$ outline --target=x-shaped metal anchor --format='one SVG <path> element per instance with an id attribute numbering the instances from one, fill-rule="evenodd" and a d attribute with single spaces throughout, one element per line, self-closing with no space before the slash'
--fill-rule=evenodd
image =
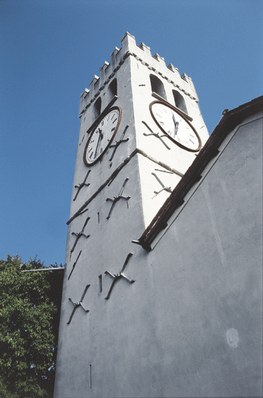
<path id="1" fill-rule="evenodd" d="M 85 288 L 79 301 L 78 302 L 74 302 L 70 297 L 69 300 L 72 304 L 73 305 L 73 309 L 68 321 L 67 324 L 70 324 L 73 317 L 77 308 L 81 307 L 87 314 L 89 311 L 87 308 L 86 310 L 82 303 L 83 300 L 86 294 L 88 289 L 90 286 L 90 284 L 87 284 Z"/>
<path id="2" fill-rule="evenodd" d="M 72 232 L 72 236 L 73 234 L 76 238 L 71 250 L 70 252 L 71 256 L 77 244 L 79 239 L 82 237 L 86 238 L 86 239 L 90 237 L 90 235 L 88 235 L 84 234 L 84 231 L 87 224 L 90 219 L 90 217 L 88 217 L 85 222 L 83 226 L 81 231 L 78 233 Z"/>
<path id="3" fill-rule="evenodd" d="M 113 159 L 115 154 L 118 147 L 121 143 L 126 142 L 130 139 L 129 138 L 125 138 L 124 140 L 124 137 L 128 128 L 128 125 L 127 125 L 124 130 L 120 138 L 120 140 L 116 141 L 110 145 L 110 148 L 114 148 L 112 152 L 112 154 L 109 160 L 111 162 Z"/>
<path id="4" fill-rule="evenodd" d="M 130 196 L 123 196 L 122 194 L 124 190 L 124 188 L 129 179 L 130 178 L 126 178 L 119 192 L 118 196 L 111 198 L 107 198 L 106 201 L 110 201 L 112 202 L 111 207 L 109 211 L 107 218 L 106 216 L 107 221 L 110 217 L 114 207 L 117 201 L 120 201 L 118 200 L 122 199 L 126 200 L 127 204 L 127 208 L 129 207 L 128 205 L 128 201 L 130 198 Z"/>
<path id="5" fill-rule="evenodd" d="M 154 197 L 156 196 L 163 191 L 165 191 L 169 193 L 173 192 L 172 191 L 171 187 L 166 187 L 160 179 L 155 173 L 151 173 L 157 180 L 162 187 L 162 189 L 158 191 L 154 191 L 155 195 Z"/>
<path id="6" fill-rule="evenodd" d="M 79 184 L 74 186 L 77 190 L 75 195 L 73 199 L 74 202 L 76 200 L 78 195 L 82 188 L 86 186 L 87 187 L 91 184 L 87 183 L 86 182 L 88 177 L 91 171 L 92 170 L 88 170 L 84 179 L 82 183 Z"/>
<path id="7" fill-rule="evenodd" d="M 150 132 L 151 133 L 145 134 L 147 133 L 143 133 L 144 136 L 153 136 L 159 139 L 160 139 L 160 140 L 167 149 L 169 150 L 171 149 L 166 143 L 163 139 L 162 137 L 166 137 L 166 135 L 165 134 L 161 135 L 157 132 L 157 133 L 152 130 L 148 125 L 146 122 L 142 121 L 143 124 L 147 127 Z"/>
<path id="8" fill-rule="evenodd" d="M 135 280 L 128 278 L 124 273 L 126 267 L 128 263 L 130 258 L 133 254 L 134 253 L 129 253 L 127 256 L 122 268 L 120 272 L 116 274 L 112 274 L 111 272 L 107 271 L 105 271 L 105 274 L 110 276 L 113 280 L 107 295 L 105 298 L 107 300 L 109 299 L 114 286 L 117 281 L 122 278 L 124 279 L 131 284 L 135 282 Z"/>

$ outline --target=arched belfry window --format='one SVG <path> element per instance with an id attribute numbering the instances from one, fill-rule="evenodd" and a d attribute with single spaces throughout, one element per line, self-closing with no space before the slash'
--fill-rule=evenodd
<path id="1" fill-rule="evenodd" d="M 117 79 L 115 79 L 117 78 L 113 79 L 109 85 L 109 89 L 111 97 L 114 98 L 112 97 L 117 96 Z"/>
<path id="2" fill-rule="evenodd" d="M 151 86 L 152 92 L 157 94 L 163 98 L 166 99 L 166 95 L 163 83 L 162 82 L 157 76 L 151 74 L 150 77 Z"/>
<path id="3" fill-rule="evenodd" d="M 180 109 L 184 112 L 187 113 L 187 110 L 184 98 L 178 91 L 174 90 L 173 89 L 174 102 L 176 107 Z"/>
<path id="4" fill-rule="evenodd" d="M 96 118 L 100 115 L 101 111 L 101 99 L 100 97 L 95 101 L 94 105 L 95 115 Z"/>

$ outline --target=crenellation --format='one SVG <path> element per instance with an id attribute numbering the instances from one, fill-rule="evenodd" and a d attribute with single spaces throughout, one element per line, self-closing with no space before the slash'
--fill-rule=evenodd
<path id="1" fill-rule="evenodd" d="M 188 85 L 190 85 L 194 95 L 194 97 L 198 102 L 198 96 L 196 92 L 195 87 L 193 83 L 192 78 L 185 73 L 184 72 L 182 76 L 181 76 L 184 81 L 188 83 Z"/>
<path id="2" fill-rule="evenodd" d="M 196 101 L 199 101 L 191 78 L 184 73 L 180 75 L 179 70 L 171 63 L 167 65 L 164 58 L 157 53 L 152 55 L 150 47 L 143 42 L 137 46 L 135 37 L 128 32 L 127 31 L 121 41 L 122 45 L 121 48 L 116 47 L 111 54 L 110 62 L 106 61 L 100 69 L 100 76 L 94 75 L 94 76 L 89 86 L 89 89 L 85 89 L 81 96 L 80 113 L 81 115 L 88 107 L 109 82 L 113 78 L 120 66 L 129 55 L 134 57 L 151 71 L 152 71 L 174 85 L 178 89 Z"/>
<path id="3" fill-rule="evenodd" d="M 109 65 L 110 65 L 108 61 L 104 61 L 104 63 L 102 67 L 100 68 L 100 72 L 101 78 L 103 78 L 105 74 L 107 69 L 108 69 Z"/>
<path id="4" fill-rule="evenodd" d="M 168 64 L 167 68 L 171 70 L 171 71 L 175 73 L 179 73 L 179 72 L 178 68 L 174 66 L 174 65 L 170 63 L 171 64 Z"/>
<path id="5" fill-rule="evenodd" d="M 120 60 L 119 57 L 120 59 L 120 49 L 117 47 L 116 46 L 114 50 L 111 54 L 111 64 L 113 69 L 117 64 L 118 66 L 118 64 Z"/>
<path id="6" fill-rule="evenodd" d="M 135 37 L 128 32 L 126 32 L 124 36 L 121 40 L 122 46 L 123 51 L 125 52 L 130 51 L 130 52 L 137 47 L 136 41 Z"/>
<path id="7" fill-rule="evenodd" d="M 181 76 L 181 78 L 187 82 L 188 82 L 188 77 L 184 72 Z"/>
<path id="8" fill-rule="evenodd" d="M 85 97 L 89 94 L 90 90 L 86 88 L 85 87 L 84 91 L 83 95 L 84 93 L 84 97 Z"/>
<path id="9" fill-rule="evenodd" d="M 147 53 L 151 58 L 152 54 L 151 56 L 151 51 L 150 47 L 145 44 L 142 42 L 138 47 L 144 51 L 144 53 Z"/>
<path id="10" fill-rule="evenodd" d="M 91 81 L 89 86 L 90 88 L 90 90 L 92 90 L 100 78 L 99 76 L 95 75 L 94 75 Z"/>
<path id="11" fill-rule="evenodd" d="M 167 68 L 165 61 L 166 60 L 157 53 L 153 55 L 153 58 L 157 60 L 160 64 L 162 67 Z"/>
<path id="12" fill-rule="evenodd" d="M 100 80 L 99 76 L 95 75 L 94 75 L 89 85 L 89 90 L 90 90 L 89 94 L 89 98 L 91 102 L 93 102 L 97 90 L 98 84 L 97 85 L 99 78 Z M 87 103 L 87 102 L 88 101 L 84 102 Z M 87 97 L 86 100 L 88 99 Z"/>
<path id="13" fill-rule="evenodd" d="M 111 76 L 113 73 L 113 64 L 111 61 L 110 63 L 106 61 L 105 61 L 103 69 L 101 71 L 101 87 L 104 87 L 107 82 L 108 82 L 111 77 Z"/>
<path id="14" fill-rule="evenodd" d="M 80 97 L 80 101 L 79 116 L 81 117 L 84 113 L 86 109 L 86 104 L 88 103 L 90 96 L 90 90 L 86 88 L 85 88 Z"/>

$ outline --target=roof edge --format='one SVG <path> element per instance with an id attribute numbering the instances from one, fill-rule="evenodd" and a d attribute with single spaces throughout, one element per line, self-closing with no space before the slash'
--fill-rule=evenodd
<path id="1" fill-rule="evenodd" d="M 179 208 L 184 202 L 184 198 L 193 185 L 202 178 L 201 174 L 207 165 L 219 152 L 219 147 L 231 131 L 244 120 L 248 117 L 260 111 L 263 111 L 263 96 L 260 96 L 240 106 L 229 111 L 227 110 L 223 112 L 223 116 L 206 143 L 190 167 L 159 210 L 141 236 L 136 242 L 142 246 L 145 250 L 150 251 L 151 249 L 151 244 L 155 238 L 167 225 L 169 219 L 177 208 Z"/>

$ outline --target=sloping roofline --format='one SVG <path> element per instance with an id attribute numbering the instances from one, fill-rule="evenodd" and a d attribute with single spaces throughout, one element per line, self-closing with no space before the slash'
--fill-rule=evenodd
<path id="1" fill-rule="evenodd" d="M 207 142 L 185 174 L 155 216 L 149 225 L 138 240 L 139 241 L 132 241 L 141 245 L 145 250 L 150 251 L 151 249 L 151 244 L 156 237 L 167 225 L 169 219 L 177 208 L 179 208 L 184 202 L 184 197 L 194 184 L 202 178 L 201 173 L 209 162 L 219 153 L 219 149 L 218 149 L 229 133 L 245 119 L 251 115 L 263 110 L 263 95 L 230 111 L 224 111 L 223 116 L 219 123 L 214 130 Z"/>

